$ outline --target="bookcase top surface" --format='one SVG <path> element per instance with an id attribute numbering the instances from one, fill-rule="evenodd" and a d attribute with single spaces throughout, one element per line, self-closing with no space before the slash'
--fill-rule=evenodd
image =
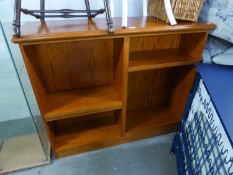
<path id="1" fill-rule="evenodd" d="M 215 28 L 216 26 L 214 24 L 202 22 L 195 23 L 191 22 L 178 22 L 178 25 L 172 26 L 160 21 L 153 17 L 129 17 L 128 20 L 128 28 L 124 29 L 121 26 L 122 23 L 121 18 L 114 18 L 114 22 L 115 30 L 114 34 L 109 34 L 107 31 L 106 19 L 93 19 L 91 22 L 86 19 L 66 20 L 61 20 L 41 22 L 40 21 L 32 22 L 27 22 L 22 25 L 21 30 L 21 37 L 13 36 L 12 41 L 15 43 L 19 43 L 26 44 L 42 42 L 51 41 L 73 40 L 78 39 L 87 38 L 116 37 L 132 36 L 136 35 L 157 34 L 161 34 L 193 32 L 198 32 L 207 31 Z"/>

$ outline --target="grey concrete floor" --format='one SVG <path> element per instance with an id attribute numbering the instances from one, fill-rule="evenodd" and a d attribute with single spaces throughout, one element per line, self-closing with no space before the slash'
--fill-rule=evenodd
<path id="1" fill-rule="evenodd" d="M 9 174 L 12 175 L 171 175 L 176 174 L 176 168 L 175 157 L 169 153 L 172 140 L 174 134 L 165 135 L 144 140 L 109 148 L 87 153 L 79 154 L 75 156 L 55 160 L 49 165 L 41 167 L 26 170 Z"/>

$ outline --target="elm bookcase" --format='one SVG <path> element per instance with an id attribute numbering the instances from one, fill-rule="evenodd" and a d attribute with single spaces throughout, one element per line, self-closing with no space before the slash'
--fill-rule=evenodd
<path id="1" fill-rule="evenodd" d="M 129 19 L 129 28 L 121 29 L 121 18 L 114 18 L 115 34 L 108 34 L 104 19 L 95 19 L 91 22 L 87 20 L 32 22 L 25 23 L 21 28 L 21 37 L 14 36 L 12 41 L 19 44 L 24 61 L 38 105 L 41 114 L 51 143 L 52 149 L 57 158 L 128 142 L 174 131 L 181 119 L 185 104 L 195 78 L 196 73 L 193 64 L 201 61 L 203 51 L 209 30 L 214 29 L 215 25 L 207 23 L 180 22 L 175 26 L 170 26 L 150 17 L 135 17 Z"/>

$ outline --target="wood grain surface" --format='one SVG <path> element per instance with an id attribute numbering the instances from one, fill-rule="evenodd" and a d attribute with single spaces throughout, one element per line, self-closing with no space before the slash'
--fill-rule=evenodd
<path id="1" fill-rule="evenodd" d="M 62 157 L 132 141 L 170 132 L 175 131 L 181 119 L 186 101 L 193 84 L 196 74 L 194 63 L 201 61 L 203 51 L 209 30 L 215 28 L 215 25 L 201 22 L 200 23 L 182 22 L 175 26 L 165 24 L 151 17 L 129 18 L 129 26 L 126 30 L 121 28 L 121 19 L 115 18 L 116 33 L 112 34 L 107 34 L 106 21 L 102 19 L 96 19 L 92 22 L 85 20 L 73 20 L 38 22 L 26 23 L 22 28 L 22 37 L 13 37 L 13 42 L 19 43 L 28 74 L 38 103 L 55 156 Z"/>

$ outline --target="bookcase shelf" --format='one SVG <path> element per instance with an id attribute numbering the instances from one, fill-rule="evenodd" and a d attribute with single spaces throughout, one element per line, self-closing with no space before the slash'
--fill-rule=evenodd
<path id="1" fill-rule="evenodd" d="M 165 50 L 152 51 L 134 52 L 130 53 L 130 58 L 129 67 L 128 71 L 131 72 L 146 70 L 157 69 L 163 68 L 180 66 L 191 65 L 195 63 L 199 62 L 202 60 L 199 58 L 195 58 L 190 55 L 181 53 L 176 49 L 163 49 Z"/>
<path id="2" fill-rule="evenodd" d="M 122 103 L 117 92 L 116 91 L 113 86 L 106 86 L 102 87 L 92 88 L 87 88 L 79 90 L 74 90 L 62 92 L 52 93 L 48 94 L 46 98 L 46 104 L 44 117 L 46 121 L 50 121 L 62 119 L 66 118 L 82 116 L 95 113 L 108 111 L 120 109 L 122 108 Z"/>
<path id="3" fill-rule="evenodd" d="M 77 118 L 68 119 L 50 122 L 49 123 L 53 129 L 54 141 L 55 145 L 55 153 L 57 157 L 62 157 L 65 155 L 71 155 L 75 153 L 78 153 L 108 146 L 114 145 L 118 141 L 120 141 L 121 136 L 117 120 L 118 119 L 114 117 L 114 113 L 117 113 L 117 111 L 111 111 L 107 112 L 89 115 Z"/>
<path id="4" fill-rule="evenodd" d="M 106 31 L 105 21 L 94 18 L 92 24 L 86 20 L 68 21 L 50 21 L 43 23 L 38 22 L 26 23 L 21 28 L 21 37 L 13 37 L 13 42 L 18 43 L 23 57 L 40 112 L 50 140 L 53 152 L 57 158 L 136 140 L 161 134 L 176 130 L 178 124 L 181 119 L 185 104 L 196 75 L 193 63 L 201 61 L 203 51 L 209 30 L 214 28 L 214 24 L 202 23 L 180 22 L 176 27 L 165 24 L 151 17 L 137 17 L 128 19 L 129 28 L 121 29 L 121 18 L 114 19 L 116 29 L 114 34 L 109 35 Z"/>
<path id="5" fill-rule="evenodd" d="M 142 134 L 143 131 L 148 130 L 153 130 L 155 133 L 158 128 L 162 129 L 165 128 L 170 128 L 172 132 L 172 130 L 176 129 L 180 121 L 180 117 L 178 116 L 173 112 L 172 112 L 170 108 L 166 106 L 161 106 L 159 107 L 149 108 L 133 110 L 129 110 L 128 113 L 128 119 L 127 132 L 129 135 L 132 134 Z"/>

